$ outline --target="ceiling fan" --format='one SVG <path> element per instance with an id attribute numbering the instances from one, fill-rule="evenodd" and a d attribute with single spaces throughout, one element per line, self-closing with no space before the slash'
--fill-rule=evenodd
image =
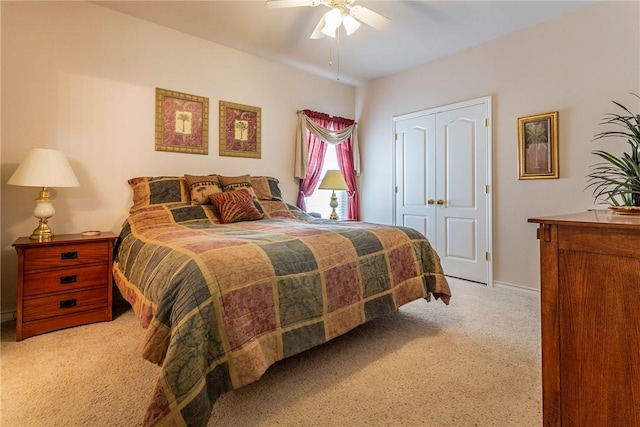
<path id="1" fill-rule="evenodd" d="M 338 28 L 343 25 L 348 36 L 358 29 L 361 22 L 379 30 L 385 29 L 391 22 L 389 19 L 366 7 L 354 4 L 356 0 L 266 0 L 267 7 L 272 8 L 302 7 L 307 6 L 315 7 L 321 5 L 330 8 L 321 18 L 310 37 L 312 39 L 318 39 L 322 38 L 326 35 L 335 38 Z"/>

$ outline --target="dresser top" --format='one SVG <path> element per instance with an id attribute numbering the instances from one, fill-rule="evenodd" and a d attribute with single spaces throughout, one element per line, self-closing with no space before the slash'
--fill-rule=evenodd
<path id="1" fill-rule="evenodd" d="M 636 229 L 640 230 L 640 215 L 624 214 L 618 213 L 608 209 L 603 210 L 592 210 L 583 212 L 535 218 L 529 218 L 528 222 L 532 223 L 549 224 L 572 226 L 601 227 L 615 228 Z"/>
<path id="2" fill-rule="evenodd" d="M 54 246 L 64 244 L 73 244 L 116 240 L 118 236 L 112 232 L 108 231 L 104 231 L 97 235 L 84 236 L 80 233 L 74 234 L 69 234 L 55 235 L 51 240 L 43 241 L 33 240 L 28 237 L 20 237 L 11 245 L 17 248 L 21 247 Z"/>

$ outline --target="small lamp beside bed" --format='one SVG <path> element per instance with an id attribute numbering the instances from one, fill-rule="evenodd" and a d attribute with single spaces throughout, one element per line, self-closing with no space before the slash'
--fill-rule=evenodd
<path id="1" fill-rule="evenodd" d="M 55 214 L 55 210 L 52 204 L 53 200 L 49 191 L 49 187 L 78 187 L 79 183 L 65 155 L 60 151 L 49 149 L 35 148 L 30 151 L 25 159 L 18 167 L 7 183 L 11 185 L 37 187 L 42 188 L 36 201 L 36 207 L 33 214 L 39 221 L 39 225 L 33 232 L 29 239 L 41 241 L 47 241 L 54 237 L 54 232 L 47 224 L 49 218 Z"/>
<path id="2" fill-rule="evenodd" d="M 319 189 L 329 189 L 333 190 L 330 203 L 330 207 L 332 208 L 332 212 L 329 218 L 332 220 L 338 220 L 339 218 L 337 214 L 336 209 L 338 206 L 337 196 L 336 195 L 335 190 L 347 190 L 348 188 L 345 180 L 340 170 L 328 170 L 325 175 L 320 184 Z"/>

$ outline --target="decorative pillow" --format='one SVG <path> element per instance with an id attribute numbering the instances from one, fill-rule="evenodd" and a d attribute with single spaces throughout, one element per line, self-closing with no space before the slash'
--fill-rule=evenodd
<path id="1" fill-rule="evenodd" d="M 185 205 L 178 204 L 174 205 L 166 206 L 167 211 L 171 214 L 174 222 L 179 223 L 199 222 L 205 220 L 212 224 L 219 224 L 220 221 L 213 205 L 209 204 L 205 205 L 193 205 L 189 204 Z"/>
<path id="2" fill-rule="evenodd" d="M 257 197 L 252 187 L 250 175 L 246 175 L 231 177 L 223 176 L 219 176 L 220 181 L 222 185 L 223 192 L 236 191 L 240 189 L 244 189 L 248 190 L 252 197 Z"/>
<path id="3" fill-rule="evenodd" d="M 169 176 L 161 176 L 157 177 L 139 177 L 128 180 L 128 183 L 132 189 L 133 193 L 133 202 L 132 211 L 138 209 L 154 205 L 181 203 L 189 203 L 189 193 L 186 181 L 183 177 Z"/>
<path id="4" fill-rule="evenodd" d="M 267 218 L 280 218 L 295 219 L 295 217 L 290 210 L 288 205 L 281 201 L 261 200 L 257 202 L 259 204 L 260 208 Z"/>
<path id="5" fill-rule="evenodd" d="M 191 204 L 196 205 L 210 204 L 211 202 L 209 196 L 215 193 L 222 193 L 222 185 L 217 175 L 201 176 L 185 175 L 184 176 L 189 186 L 190 192 Z"/>
<path id="6" fill-rule="evenodd" d="M 257 202 L 267 218 L 278 218 L 306 220 L 314 220 L 315 218 L 308 213 L 293 205 L 280 201 L 267 201 L 263 200 Z"/>
<path id="7" fill-rule="evenodd" d="M 258 200 L 278 201 L 282 201 L 282 196 L 281 191 L 279 188 L 279 180 L 275 178 L 266 176 L 251 176 L 250 181 L 251 185 Z"/>
<path id="8" fill-rule="evenodd" d="M 242 221 L 249 221 L 263 219 L 263 214 L 258 210 L 254 204 L 252 194 L 245 188 L 241 188 L 237 190 L 211 194 L 210 198 L 213 204 L 218 209 L 221 223 L 230 223 Z"/>

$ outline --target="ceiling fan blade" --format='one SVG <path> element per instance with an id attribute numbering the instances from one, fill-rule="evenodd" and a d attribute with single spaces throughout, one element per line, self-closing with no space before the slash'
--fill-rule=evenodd
<path id="1" fill-rule="evenodd" d="M 316 26 L 310 37 L 310 39 L 320 39 L 324 37 L 324 33 L 322 33 L 322 30 L 325 24 L 325 20 L 323 15 Z"/>
<path id="2" fill-rule="evenodd" d="M 270 8 L 280 8 L 297 7 L 312 6 L 314 7 L 322 3 L 318 0 L 266 0 L 266 6 Z"/>
<path id="3" fill-rule="evenodd" d="M 374 28 L 378 30 L 382 30 L 388 27 L 391 21 L 391 20 L 365 7 L 359 5 L 355 5 L 350 8 L 350 13 L 353 17 Z"/>

